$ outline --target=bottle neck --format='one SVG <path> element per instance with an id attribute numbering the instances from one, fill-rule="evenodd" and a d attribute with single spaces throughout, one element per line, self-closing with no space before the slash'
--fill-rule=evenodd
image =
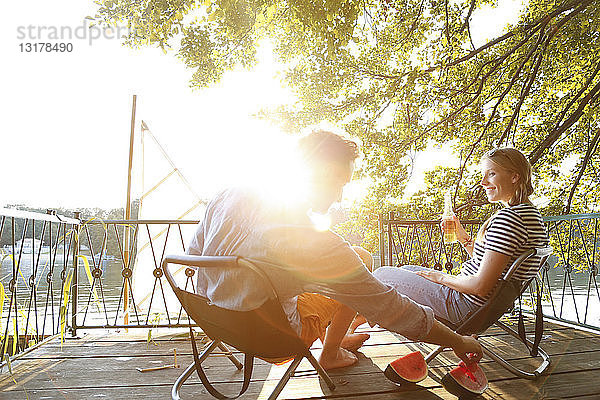
<path id="1" fill-rule="evenodd" d="M 449 195 L 447 194 L 444 199 L 444 216 L 449 216 L 453 215 L 453 209 L 451 199 Z"/>

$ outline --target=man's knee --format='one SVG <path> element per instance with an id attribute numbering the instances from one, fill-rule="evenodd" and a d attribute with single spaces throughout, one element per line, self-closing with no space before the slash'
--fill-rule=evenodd
<path id="1" fill-rule="evenodd" d="M 366 250 L 363 248 L 359 246 L 352 246 L 352 248 L 359 256 L 368 269 L 369 271 L 373 271 L 373 264 L 374 264 L 372 255 Z"/>

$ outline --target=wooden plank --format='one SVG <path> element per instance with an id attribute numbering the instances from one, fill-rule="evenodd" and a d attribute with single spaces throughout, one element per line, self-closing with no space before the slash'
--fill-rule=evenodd
<path id="1" fill-rule="evenodd" d="M 147 346 L 141 343 L 129 344 L 131 351 L 124 355 L 122 349 L 124 344 L 112 343 L 109 347 L 106 343 L 102 349 L 108 352 L 100 356 L 112 359 L 106 362 L 121 364 L 125 361 L 134 360 L 135 367 L 146 368 L 160 363 L 167 364 L 172 363 L 172 352 L 173 342 L 168 346 L 160 347 L 155 353 L 155 347 L 151 346 L 149 351 Z M 399 356 L 412 351 L 425 348 L 425 346 L 417 345 L 413 343 L 405 344 L 392 343 L 396 338 L 388 332 L 378 332 L 376 342 L 388 344 L 384 345 L 371 345 L 361 348 L 361 353 L 369 357 L 382 369 L 391 361 Z M 585 338 L 579 338 L 568 341 L 562 340 L 553 341 L 545 344 L 545 349 L 551 353 L 564 353 L 566 349 L 570 351 L 579 351 L 596 348 L 599 339 L 589 340 Z M 509 359 L 515 359 L 510 343 L 495 343 L 495 347 L 501 354 Z M 439 358 L 441 365 L 455 365 L 456 359 L 451 352 L 445 352 Z M 178 352 L 181 358 L 190 355 L 187 343 L 183 341 L 176 343 L 181 348 Z M 98 356 L 88 350 L 84 351 L 81 357 L 96 359 Z M 73 346 L 72 351 L 77 352 L 82 351 L 83 346 Z M 57 359 L 69 358 L 62 353 Z M 504 340 L 515 341 L 515 339 L 505 336 Z M 578 347 L 577 342 L 583 343 Z M 228 368 L 228 363 L 224 362 Z M 523 353 L 522 357 L 527 355 Z"/>
<path id="2" fill-rule="evenodd" d="M 61 346 L 58 340 L 41 347 L 34 354 L 26 356 L 22 359 L 45 358 L 68 358 L 93 356 L 98 357 L 110 357 L 116 354 L 113 349 L 118 348 L 118 354 L 123 356 L 142 357 L 150 357 L 156 355 L 166 355 L 176 349 L 179 354 L 190 354 L 189 341 L 177 338 L 159 337 L 148 344 L 146 340 L 122 341 L 107 341 L 90 336 L 79 340 L 68 340 Z M 411 345 L 412 342 L 399 335 L 382 330 L 371 331 L 371 337 L 365 344 L 364 349 L 380 345 L 397 345 L 402 344 Z M 544 343 L 549 339 L 563 340 L 573 338 L 590 337 L 588 333 L 575 330 L 571 328 L 567 328 L 560 330 L 546 330 Z M 502 331 L 495 334 L 482 336 L 484 339 L 498 337 L 505 338 L 509 335 Z M 312 348 L 314 350 L 320 349 L 320 343 L 318 340 Z"/>
<path id="3" fill-rule="evenodd" d="M 76 387 L 85 387 L 94 384 L 98 386 L 106 385 L 106 381 L 116 385 L 115 377 L 116 373 L 124 378 L 120 385 L 142 385 L 149 381 L 169 385 L 181 371 L 173 369 L 144 374 L 135 371 L 136 367 L 144 368 L 172 363 L 172 355 L 149 359 L 138 359 L 131 357 L 115 357 L 111 360 L 100 360 L 92 358 L 77 360 L 62 360 L 57 363 L 51 363 L 49 359 L 38 362 L 19 363 L 13 366 L 14 378 L 21 384 L 27 384 L 26 387 L 39 389 L 49 386 L 55 387 L 58 382 L 53 378 L 60 377 L 62 382 L 68 382 L 68 385 L 58 385 L 63 388 Z M 381 375 L 381 371 L 389 362 L 398 356 L 387 353 L 370 358 L 360 353 L 360 362 L 356 366 L 331 372 L 331 376 L 361 381 L 361 375 L 376 374 Z M 228 380 L 240 383 L 241 377 L 225 358 L 208 359 L 208 373 L 219 381 Z M 257 359 L 254 378 L 255 381 L 265 380 L 270 374 L 272 378 L 279 377 L 285 367 L 279 367 L 279 373 L 271 371 L 271 365 Z M 599 354 L 574 353 L 575 349 L 571 346 L 561 359 L 570 358 L 574 359 L 572 369 L 577 369 L 579 365 L 585 365 L 583 358 L 587 357 L 598 366 L 596 359 L 600 359 Z M 482 364 L 490 379 L 504 379 L 512 375 L 498 367 L 488 367 L 487 363 L 496 366 L 496 364 L 487 361 Z M 437 370 L 444 371 L 456 364 L 456 359 L 450 351 L 441 356 L 445 366 Z M 0 382 L 0 386 L 5 390 L 13 390 L 17 388 L 11 377 L 5 376 Z M 191 356 L 179 356 L 179 360 L 184 367 L 191 362 Z M 300 372 L 310 371 L 310 366 L 306 362 L 300 366 Z M 591 348 L 595 351 L 596 346 L 583 342 L 579 349 Z M 553 366 L 565 365 L 563 361 L 557 362 L 557 358 Z M 527 358 L 521 362 L 528 366 Z M 411 350 L 405 347 L 406 354 Z M 86 371 L 85 375 L 80 374 L 82 370 Z M 564 345 L 564 341 L 557 344 Z"/>
<path id="4" fill-rule="evenodd" d="M 369 380 L 355 381 L 339 386 L 337 390 L 332 393 L 322 387 L 316 378 L 302 381 L 295 379 L 290 382 L 282 394 L 282 398 L 287 399 L 343 398 L 348 399 L 390 399 L 394 398 L 411 399 L 446 399 L 455 398 L 437 386 L 428 390 L 422 389 L 403 391 L 394 387 L 390 388 L 386 383 L 369 376 Z M 570 373 L 566 378 L 554 375 L 545 380 L 542 386 L 533 382 L 522 380 L 504 380 L 490 383 L 490 389 L 483 398 L 492 399 L 542 399 L 577 398 L 577 396 L 585 396 L 592 398 L 598 392 L 594 385 L 590 385 L 590 379 L 595 380 L 600 377 L 597 370 L 591 374 L 587 371 Z M 152 385 L 145 387 L 115 388 L 51 389 L 44 391 L 29 391 L 30 399 L 41 397 L 32 397 L 32 393 L 48 396 L 53 390 L 64 395 L 70 399 L 82 399 L 91 398 L 91 394 L 104 395 L 108 398 L 128 398 L 140 398 L 145 395 L 145 398 L 164 398 L 168 396 L 169 385 Z M 257 399 L 266 398 L 275 382 L 267 382 L 262 385 L 253 384 L 248 392 L 242 399 Z M 186 399 L 196 396 L 206 396 L 206 392 L 197 384 L 185 386 L 182 392 Z M 218 387 L 227 393 L 234 393 L 237 387 L 235 384 L 225 384 Z"/>
<path id="5" fill-rule="evenodd" d="M 135 371 L 135 367 L 145 367 L 172 363 L 172 348 L 182 349 L 177 359 L 185 366 L 191 361 L 188 342 L 180 339 L 172 340 L 168 335 L 156 337 L 157 346 L 147 346 L 143 335 L 138 334 L 131 343 L 125 336 L 105 336 L 66 342 L 62 350 L 56 342 L 47 348 L 43 347 L 13 365 L 14 376 L 0 375 L 0 398 L 70 398 L 91 398 L 95 395 L 108 398 L 168 398 L 171 384 L 183 369 L 166 370 L 143 374 Z M 585 389 L 580 373 L 589 377 L 588 383 L 597 379 L 600 368 L 599 336 L 563 327 L 546 332 L 550 335 L 543 347 L 554 355 L 553 375 L 540 382 L 530 382 L 515 378 L 496 364 L 485 360 L 482 365 L 491 382 L 492 389 L 486 398 L 495 398 L 499 392 L 504 398 L 522 398 L 514 395 L 525 393 L 531 398 L 542 398 L 547 394 L 546 385 L 565 396 L 592 396 L 596 393 Z M 369 342 L 361 349 L 359 365 L 331 372 L 331 376 L 340 385 L 334 393 L 329 393 L 305 362 L 300 367 L 301 377 L 294 377 L 284 391 L 284 398 L 334 398 L 379 399 L 398 398 L 400 389 L 386 379 L 381 372 L 388 362 L 421 346 L 410 342 L 398 335 L 375 329 Z M 457 359 L 448 351 L 440 359 L 442 367 L 432 368 L 432 375 L 419 386 L 401 394 L 401 398 L 453 398 L 440 387 L 438 380 Z M 287 366 L 275 367 L 258 360 L 250 392 L 242 398 L 262 398 L 267 395 Z M 207 360 L 210 375 L 231 393 L 239 386 L 241 375 L 225 358 L 220 357 Z M 512 337 L 497 331 L 487 337 L 499 351 L 509 355 L 519 365 L 531 365 L 532 359 L 514 356 Z M 183 394 L 207 396 L 194 377 L 194 384 L 185 386 Z M 36 353 L 46 358 L 36 359 Z M 521 386 L 528 387 L 526 391 L 521 391 Z M 15 385 L 11 378 L 16 379 L 19 384 Z M 575 387 L 570 386 L 571 376 Z"/>

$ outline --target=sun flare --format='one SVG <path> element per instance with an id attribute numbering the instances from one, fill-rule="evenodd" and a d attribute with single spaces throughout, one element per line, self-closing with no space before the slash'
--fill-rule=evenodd
<path id="1" fill-rule="evenodd" d="M 239 162 L 231 167 L 236 171 L 228 171 L 227 175 L 231 176 L 234 185 L 251 187 L 271 201 L 290 205 L 305 200 L 308 192 L 308 176 L 296 147 L 297 140 L 295 136 L 285 134 L 258 123 L 245 137 L 254 139 L 246 143 L 237 143 L 234 156 L 239 160 L 245 160 L 241 168 Z"/>

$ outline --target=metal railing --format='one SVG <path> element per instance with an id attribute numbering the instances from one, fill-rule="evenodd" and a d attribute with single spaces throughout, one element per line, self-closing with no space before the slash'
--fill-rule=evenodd
<path id="1" fill-rule="evenodd" d="M 544 267 L 542 276 L 545 280 L 546 291 L 543 304 L 545 316 L 582 326 L 592 328 L 600 328 L 600 292 L 598 285 L 600 234 L 600 214 L 580 214 L 544 217 L 550 237 L 550 243 L 554 250 L 554 258 Z"/>
<path id="2" fill-rule="evenodd" d="M 468 258 L 468 254 L 459 243 L 444 243 L 443 234 L 440 227 L 440 220 L 414 220 L 396 219 L 394 212 L 390 212 L 386 219 L 381 214 L 379 218 L 380 236 L 379 240 L 380 246 L 380 265 L 405 265 L 409 264 L 420 265 L 450 272 L 460 266 L 460 264 Z M 460 221 L 467 231 L 474 237 L 482 222 L 477 220 Z"/>
<path id="3" fill-rule="evenodd" d="M 546 217 L 544 219 L 554 252 L 540 271 L 539 278 L 543 292 L 542 306 L 545 317 L 596 330 L 600 327 L 600 290 L 598 286 L 600 235 L 600 214 L 580 214 Z M 380 235 L 380 265 L 397 265 L 416 264 L 456 273 L 460 270 L 460 266 L 469 256 L 459 243 L 447 244 L 443 242 L 440 220 L 406 220 L 395 218 L 394 212 L 386 216 L 380 215 L 379 219 Z M 461 222 L 474 238 L 483 221 L 467 220 Z M 523 304 L 530 309 L 536 302 L 530 292 Z"/>
<path id="4" fill-rule="evenodd" d="M 76 253 L 77 230 L 80 220 L 57 215 L 53 211 L 43 214 L 7 209 L 0 209 L 0 273 L 0 330 L 1 340 L 0 361 L 5 362 L 5 356 L 11 356 L 41 342 L 49 337 L 53 337 L 65 331 L 68 324 L 69 306 L 69 296 L 74 280 L 72 265 L 77 262 Z"/>
<path id="5" fill-rule="evenodd" d="M 184 253 L 191 233 L 183 230 L 193 230 L 198 221 L 165 220 L 80 220 L 78 215 L 74 218 L 68 218 L 49 211 L 45 214 L 0 208 L 0 338 L 2 353 L 0 360 L 3 365 L 14 356 L 46 340 L 57 337 L 74 337 L 79 329 L 185 327 L 189 326 L 188 318 L 165 281 L 160 267 L 162 259 L 167 253 Z M 193 291 L 195 270 L 182 268 L 175 272 Z"/>
<path id="6" fill-rule="evenodd" d="M 161 266 L 162 260 L 166 254 L 185 254 L 187 242 L 191 236 L 189 232 L 184 235 L 185 228 L 194 229 L 198 221 L 184 220 L 90 220 L 83 223 L 80 230 L 80 242 L 88 247 L 93 257 L 85 257 L 90 261 L 78 267 L 79 283 L 73 294 L 74 316 L 72 323 L 73 329 L 183 327 L 188 325 L 188 319 L 163 276 Z M 174 272 L 184 279 L 186 288 L 194 286 L 194 270 L 182 268 Z"/>
<path id="7" fill-rule="evenodd" d="M 2 261 L 0 272 L 0 338 L 3 360 L 49 338 L 69 334 L 74 336 L 79 329 L 185 327 L 189 324 L 187 316 L 165 281 L 160 266 L 165 254 L 183 254 L 198 221 L 166 220 L 85 220 L 61 216 L 51 212 L 46 214 L 0 209 L 0 257 Z M 587 327 L 600 327 L 600 290 L 597 282 L 600 214 L 545 217 L 555 255 L 540 272 L 544 286 L 543 308 L 545 316 Z M 380 265 L 417 264 L 456 273 L 468 255 L 459 244 L 443 244 L 439 220 L 411 221 L 396 219 L 393 213 L 380 218 Z M 174 272 L 184 287 L 194 290 L 194 270 L 183 267 Z M 465 228 L 474 236 L 481 225 L 481 221 L 464 221 Z"/>

